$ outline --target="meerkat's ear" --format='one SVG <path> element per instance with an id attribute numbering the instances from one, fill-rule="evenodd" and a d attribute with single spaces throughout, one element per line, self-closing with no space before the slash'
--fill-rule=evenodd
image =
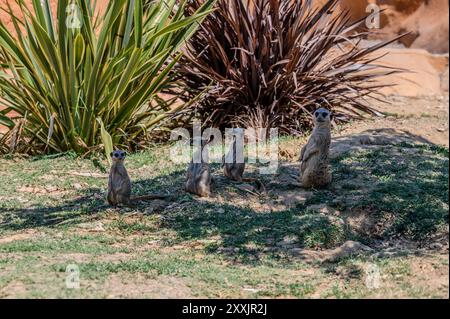
<path id="1" fill-rule="evenodd" d="M 334 117 L 334 115 L 331 111 L 330 113 L 330 121 L 332 121 Z"/>
<path id="2" fill-rule="evenodd" d="M 112 153 L 111 151 L 110 156 L 113 157 L 113 152 Z"/>
<path id="3" fill-rule="evenodd" d="M 124 156 L 127 156 L 127 152 L 124 152 Z"/>

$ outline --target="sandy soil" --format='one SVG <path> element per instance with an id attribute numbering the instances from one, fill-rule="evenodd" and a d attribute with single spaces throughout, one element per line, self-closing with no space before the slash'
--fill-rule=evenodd
<path id="1" fill-rule="evenodd" d="M 388 98 L 388 103 L 384 104 L 373 100 L 372 104 L 375 108 L 387 115 L 380 117 L 374 117 L 367 121 L 358 121 L 346 126 L 338 132 L 338 136 L 357 134 L 372 129 L 384 129 L 387 131 L 392 129 L 398 132 L 403 132 L 414 136 L 419 140 L 423 142 L 429 142 L 449 147 L 449 94 L 443 96 L 439 96 L 415 98 L 398 96 L 392 96 Z"/>

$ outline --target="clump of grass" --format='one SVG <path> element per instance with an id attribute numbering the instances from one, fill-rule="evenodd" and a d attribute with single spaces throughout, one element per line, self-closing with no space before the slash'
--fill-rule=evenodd
<path id="1" fill-rule="evenodd" d="M 395 155 L 386 147 L 376 150 L 368 150 L 356 153 L 348 153 L 334 160 L 333 165 L 336 169 L 335 174 L 337 179 L 347 179 L 353 177 L 348 175 L 348 171 L 354 172 L 358 170 L 364 171 L 364 176 L 360 177 L 366 187 L 358 189 L 346 188 L 348 198 L 354 195 L 358 195 L 359 201 L 353 204 L 352 209 L 368 210 L 373 212 L 378 220 L 383 224 L 379 235 L 384 236 L 402 235 L 419 240 L 425 239 L 448 224 L 449 214 L 448 198 L 449 192 L 449 171 L 448 148 L 426 145 L 420 146 L 402 145 L 407 148 L 415 148 L 418 152 L 412 153 Z"/>

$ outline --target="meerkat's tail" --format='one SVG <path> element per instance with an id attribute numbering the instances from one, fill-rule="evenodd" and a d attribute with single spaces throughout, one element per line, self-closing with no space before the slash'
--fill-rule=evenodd
<path id="1" fill-rule="evenodd" d="M 137 196 L 131 197 L 131 200 L 132 202 L 137 201 L 142 201 L 153 200 L 160 199 L 158 200 L 167 199 L 171 196 L 167 195 L 160 195 L 148 194 L 150 195 Z"/>

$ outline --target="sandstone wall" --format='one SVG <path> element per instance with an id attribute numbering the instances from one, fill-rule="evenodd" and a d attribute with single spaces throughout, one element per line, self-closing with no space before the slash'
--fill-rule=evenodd
<path id="1" fill-rule="evenodd" d="M 350 11 L 354 19 L 359 19 L 367 15 L 366 10 L 367 6 L 372 3 L 379 5 L 380 9 L 385 10 L 381 15 L 381 31 L 372 34 L 372 39 L 387 39 L 410 31 L 410 34 L 401 41 L 406 47 L 424 49 L 432 53 L 449 53 L 449 0 L 340 0 L 340 7 Z"/>

